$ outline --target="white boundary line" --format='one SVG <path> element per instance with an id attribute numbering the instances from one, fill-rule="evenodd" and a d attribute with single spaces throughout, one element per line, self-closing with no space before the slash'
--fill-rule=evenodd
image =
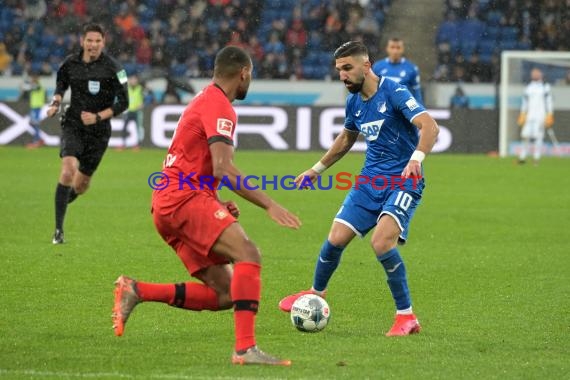
<path id="1" fill-rule="evenodd" d="M 53 371 L 39 371 L 31 369 L 13 370 L 0 368 L 0 377 L 18 376 L 39 377 L 50 377 L 60 379 L 69 378 L 92 379 L 102 378 L 121 379 L 132 379 L 144 377 L 150 379 L 172 379 L 176 380 L 199 379 L 230 380 L 238 379 L 251 380 L 258 380 L 264 378 L 256 377 L 241 377 L 237 374 L 234 376 L 195 376 L 179 374 L 151 374 L 139 375 L 116 372 L 75 372 Z M 274 377 L 264 379 L 284 379 L 286 378 Z"/>

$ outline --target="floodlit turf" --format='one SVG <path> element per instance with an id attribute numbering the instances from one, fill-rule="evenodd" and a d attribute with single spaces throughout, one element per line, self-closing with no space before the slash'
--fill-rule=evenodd
<path id="1" fill-rule="evenodd" d="M 301 217 L 304 226 L 297 232 L 278 227 L 261 210 L 240 201 L 242 225 L 264 254 L 262 301 L 257 324 L 258 344 L 264 351 L 294 360 L 291 368 L 237 367 L 229 364 L 233 341 L 232 312 L 190 312 L 158 304 L 142 304 L 136 308 L 121 339 L 114 336 L 111 327 L 113 282 L 120 273 L 150 281 L 173 282 L 189 279 L 180 261 L 154 230 L 149 211 L 148 175 L 160 169 L 165 150 L 108 152 L 87 193 L 69 207 L 65 229 L 67 244 L 52 246 L 54 192 L 59 170 L 57 149 L 0 148 L 0 227 L 0 279 L 2 303 L 0 311 L 0 377 L 10 379 L 46 378 L 51 379 L 91 378 L 98 379 L 221 379 L 252 378 L 326 379 L 330 378 L 473 379 L 567 378 L 570 368 L 570 285 L 570 192 L 570 160 L 545 158 L 539 167 L 514 165 L 511 160 L 474 156 L 443 155 L 426 158 L 427 189 L 412 224 L 409 244 L 400 250 L 407 264 L 415 310 L 424 328 L 420 335 L 403 338 L 385 338 L 393 317 L 393 306 L 382 269 L 374 258 L 367 239 L 352 242 L 331 282 L 327 299 L 333 312 L 329 326 L 319 334 L 300 334 L 276 305 L 282 296 L 310 286 L 315 258 L 346 191 L 271 191 L 274 198 Z M 248 174 L 295 174 L 316 162 L 321 153 L 237 152 L 236 164 Z M 363 157 L 359 154 L 351 154 L 329 172 L 348 171 L 357 173 Z"/>

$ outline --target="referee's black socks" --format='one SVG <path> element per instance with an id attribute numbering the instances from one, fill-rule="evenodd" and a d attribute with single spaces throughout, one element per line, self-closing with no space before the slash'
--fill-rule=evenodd
<path id="1" fill-rule="evenodd" d="M 72 186 L 69 193 L 68 202 L 68 204 L 73 202 L 78 196 L 79 194 L 75 192 L 74 188 Z"/>
<path id="2" fill-rule="evenodd" d="M 63 229 L 63 224 L 66 212 L 68 202 L 70 197 L 70 193 L 72 189 L 70 186 L 65 186 L 58 182 L 56 189 L 55 198 L 55 215 L 56 229 L 62 231 Z"/>

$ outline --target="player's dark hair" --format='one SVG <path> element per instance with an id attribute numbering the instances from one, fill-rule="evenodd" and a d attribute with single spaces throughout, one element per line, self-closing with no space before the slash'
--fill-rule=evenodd
<path id="1" fill-rule="evenodd" d="M 404 41 L 400 38 L 395 36 L 393 36 L 388 39 L 388 42 L 402 42 Z"/>
<path id="2" fill-rule="evenodd" d="M 84 37 L 87 33 L 91 32 L 95 32 L 100 33 L 103 37 L 105 36 L 105 32 L 104 28 L 101 24 L 97 23 L 90 22 L 90 23 L 85 24 L 82 31 Z"/>
<path id="3" fill-rule="evenodd" d="M 364 55 L 368 56 L 368 50 L 366 46 L 362 42 L 356 41 L 350 41 L 343 44 L 335 50 L 333 57 L 336 59 L 352 56 Z"/>
<path id="4" fill-rule="evenodd" d="M 214 70 L 214 76 L 224 78 L 232 77 L 238 74 L 244 67 L 248 67 L 252 64 L 250 56 L 244 49 L 234 46 L 226 46 L 219 51 L 215 57 Z"/>

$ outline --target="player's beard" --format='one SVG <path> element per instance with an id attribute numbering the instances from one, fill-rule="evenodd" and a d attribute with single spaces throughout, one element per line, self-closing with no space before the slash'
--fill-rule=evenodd
<path id="1" fill-rule="evenodd" d="M 246 98 L 249 86 L 249 80 L 248 82 L 243 84 L 243 86 L 238 87 L 236 94 L 236 99 L 238 100 L 242 100 Z"/>
<path id="2" fill-rule="evenodd" d="M 346 80 L 344 81 L 345 85 L 349 92 L 351 92 L 353 94 L 360 92 L 363 86 L 364 81 L 365 77 L 363 75 L 360 81 L 361 82 L 352 82 L 348 80 Z"/>

